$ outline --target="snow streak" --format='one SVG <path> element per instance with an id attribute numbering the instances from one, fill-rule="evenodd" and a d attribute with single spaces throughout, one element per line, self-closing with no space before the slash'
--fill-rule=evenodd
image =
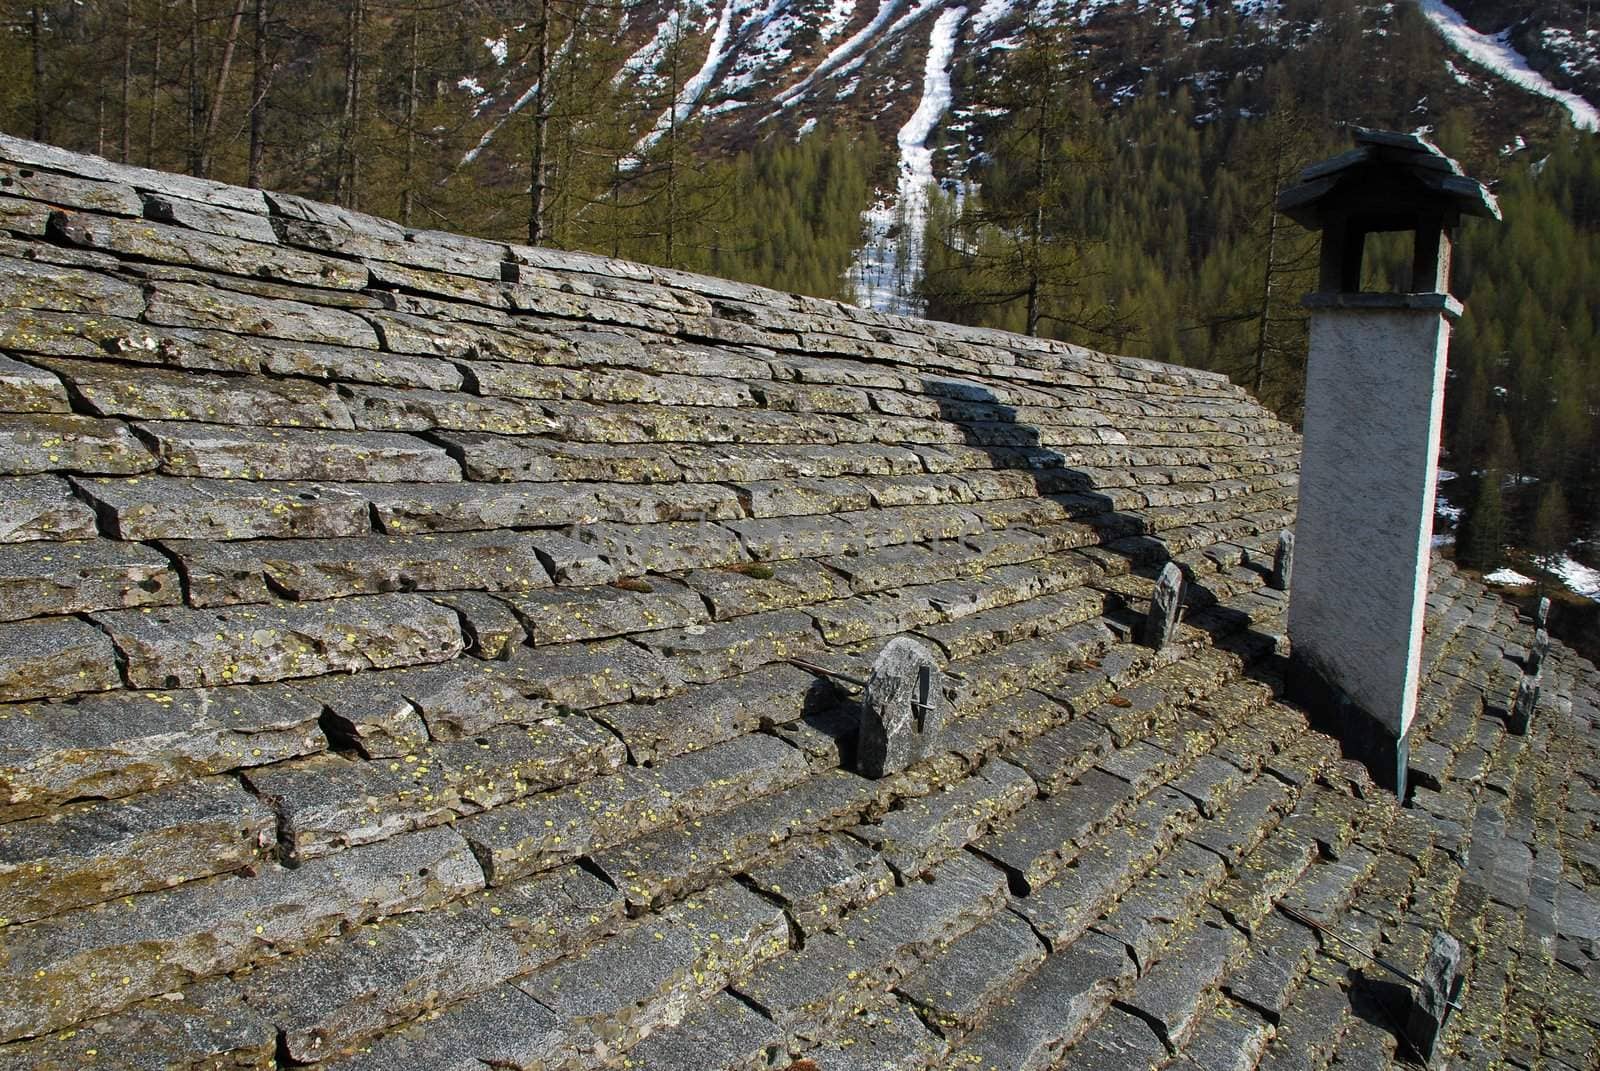
<path id="1" fill-rule="evenodd" d="M 901 158 L 895 199 L 881 202 L 864 214 L 867 240 L 850 272 L 860 304 L 881 311 L 917 316 L 921 310 L 915 295 L 923 267 L 924 233 L 928 210 L 929 187 L 933 184 L 932 153 L 926 142 L 952 102 L 949 72 L 960 27 L 968 9 L 957 7 L 944 10 L 932 28 L 924 74 L 923 94 L 916 110 L 896 136 Z M 898 237 L 891 235 L 898 226 Z"/>
<path id="2" fill-rule="evenodd" d="M 783 107 L 790 107 L 801 99 L 817 81 L 831 73 L 871 42 L 899 9 L 902 0 L 881 0 L 879 9 L 868 24 L 830 52 L 805 78 L 775 95 L 774 102 Z"/>
<path id="3" fill-rule="evenodd" d="M 1600 111 L 1579 95 L 1556 87 L 1529 66 L 1525 58 L 1508 44 L 1509 31 L 1489 36 L 1473 29 L 1460 14 L 1441 0 L 1420 0 L 1421 9 L 1450 45 L 1468 59 L 1488 69 L 1507 81 L 1531 93 L 1551 99 L 1563 105 L 1577 128 L 1592 131 L 1600 130 Z"/>

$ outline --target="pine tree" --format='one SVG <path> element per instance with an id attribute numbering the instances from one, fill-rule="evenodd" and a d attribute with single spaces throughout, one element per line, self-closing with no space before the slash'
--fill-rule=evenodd
<path id="1" fill-rule="evenodd" d="M 1494 568 L 1501 564 L 1505 525 L 1501 488 L 1503 473 L 1495 469 L 1484 470 L 1479 479 L 1476 494 L 1469 510 L 1464 517 L 1458 541 L 1458 555 L 1464 564 L 1486 570 Z"/>
<path id="2" fill-rule="evenodd" d="M 1566 497 L 1560 483 L 1550 483 L 1545 486 L 1540 496 L 1529 539 L 1529 549 L 1541 559 L 1548 560 L 1558 558 L 1565 553 L 1571 536 L 1571 526 Z"/>

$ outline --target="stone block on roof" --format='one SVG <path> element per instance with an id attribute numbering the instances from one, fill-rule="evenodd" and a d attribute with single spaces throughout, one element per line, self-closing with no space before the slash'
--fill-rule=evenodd
<path id="1" fill-rule="evenodd" d="M 698 1071 L 760 1071 L 767 1067 L 781 1047 L 782 1033 L 773 1022 L 727 991 L 710 998 L 703 1007 L 693 1012 L 680 1023 L 654 1031 L 628 1053 L 628 1059 L 639 1068 L 694 1068 Z"/>
<path id="2" fill-rule="evenodd" d="M 76 542 L 33 542 L 0 547 L 0 620 L 14 620 L 51 614 L 79 613 L 105 609 L 174 604 L 183 598 L 177 574 L 166 557 L 147 547 L 104 540 Z"/>
<path id="3" fill-rule="evenodd" d="M 6 931 L 7 961 L 0 965 L 0 1037 L 8 1040 L 56 1030 L 95 1015 L 118 1011 L 136 1001 L 196 979 L 225 973 L 298 947 L 374 917 L 432 908 L 482 887 L 482 874 L 463 840 L 451 830 L 438 829 L 421 832 L 291 870 L 269 867 L 252 877 L 218 877 L 112 904 L 87 908 Z"/>
<path id="4" fill-rule="evenodd" d="M 33 413 L 70 412 L 70 407 L 65 388 L 57 377 L 45 370 L 0 354 L 0 413 Z"/>
<path id="5" fill-rule="evenodd" d="M 318 728 L 321 705 L 284 686 L 271 685 L 184 692 L 124 692 L 84 698 L 75 703 L 39 703 L 0 707 L 0 723 L 6 727 L 1 744 L 0 815 L 8 819 L 45 813 L 54 806 L 78 798 L 117 798 L 201 775 L 264 764 L 325 749 L 327 741 Z"/>
<path id="6" fill-rule="evenodd" d="M 205 778 L 124 799 L 73 804 L 46 817 L 0 825 L 0 916 L 13 926 L 97 903 L 255 865 L 275 841 L 275 818 L 272 812 L 231 778 Z"/>
<path id="7" fill-rule="evenodd" d="M 0 255 L 0 306 L 106 316 L 138 317 L 145 310 L 145 299 L 139 288 L 128 281 L 97 272 Z"/>
<path id="8" fill-rule="evenodd" d="M 572 1046 L 605 1057 L 615 1056 L 656 1028 L 672 1025 L 729 983 L 741 979 L 762 962 L 788 951 L 788 928 L 780 909 L 734 882 L 727 882 L 683 901 L 557 965 L 516 980 L 513 984 L 551 1010 L 570 1035 Z"/>
<path id="9" fill-rule="evenodd" d="M 799 608 L 845 595 L 845 585 L 835 572 L 819 563 L 806 560 L 791 560 L 769 563 L 747 564 L 725 569 L 696 569 L 684 574 L 683 581 L 698 592 L 711 608 L 713 620 L 724 621 L 750 614 Z"/>
<path id="10" fill-rule="evenodd" d="M 992 1012 L 988 1019 L 958 1045 L 953 1057 L 957 1067 L 966 1064 L 983 1071 L 1042 1071 L 1056 1064 L 1066 1049 L 1107 1006 L 1113 994 L 1132 977 L 1133 965 L 1119 945 L 1090 934 L 1063 951 L 1051 955 L 1038 970 Z"/>
<path id="11" fill-rule="evenodd" d="M 778 781 L 767 780 L 768 789 L 786 783 L 791 786 L 759 797 L 753 793 L 740 796 L 740 805 L 704 815 L 682 827 L 650 834 L 593 855 L 594 862 L 628 897 L 630 905 L 641 908 L 671 897 L 720 876 L 737 872 L 792 835 L 837 829 L 852 824 L 876 797 L 875 783 L 841 770 L 829 770 L 803 781 L 793 769 L 784 768 Z"/>
<path id="12" fill-rule="evenodd" d="M 709 683 L 804 653 L 820 645 L 811 617 L 798 611 L 776 611 L 771 613 L 747 615 L 732 620 L 638 635 L 633 639 L 666 660 L 683 679 L 691 683 Z"/>
<path id="13" fill-rule="evenodd" d="M 1054 875 L 1080 845 L 1134 796 L 1131 785 L 1092 768 L 1050 797 L 1027 808 L 972 843 L 972 848 L 1005 869 L 1015 890 L 1023 893 Z"/>
<path id="14" fill-rule="evenodd" d="M 808 936 L 836 927 L 842 914 L 895 888 L 895 877 L 877 853 L 852 837 L 836 833 L 804 838 L 780 857 L 752 867 L 747 875 L 754 889 L 782 903 L 791 920 Z"/>
<path id="15" fill-rule="evenodd" d="M 16 623 L 0 624 L 0 704 L 110 690 L 121 686 L 115 651 L 105 633 L 77 617 L 44 617 Z"/>
<path id="16" fill-rule="evenodd" d="M 163 608 L 101 612 L 94 619 L 109 633 L 126 662 L 127 679 L 135 688 L 175 688 L 275 680 L 373 668 L 388 668 L 445 661 L 461 653 L 464 644 L 456 614 L 416 595 L 395 594 L 378 596 L 358 596 L 315 605 L 285 603 L 214 610 Z"/>
<path id="17" fill-rule="evenodd" d="M 358 291 L 367 285 L 368 273 L 362 265 L 279 246 L 268 222 L 259 216 L 237 215 L 230 218 L 253 221 L 257 227 L 247 234 L 236 233 L 247 229 L 236 225 L 229 228 L 235 233 L 216 233 L 217 222 L 202 230 L 162 222 L 154 213 L 151 219 L 134 220 L 83 213 L 61 212 L 51 218 L 51 232 L 59 239 L 77 247 L 114 253 L 118 256 L 310 286 Z M 183 210 L 193 223 L 225 220 L 221 209 L 212 209 L 204 219 L 205 205 Z M 169 216 L 179 214 L 170 207 L 177 201 L 162 201 Z"/>
<path id="18" fill-rule="evenodd" d="M 539 404 L 514 399 L 486 398 L 460 392 L 417 389 L 405 389 L 357 384 L 344 386 L 343 390 L 355 427 L 376 431 L 419 431 L 492 432 L 508 435 L 528 435 L 551 434 L 556 430 L 556 423 Z"/>
<path id="19" fill-rule="evenodd" d="M 97 532 L 94 511 L 84 502 L 73 495 L 71 486 L 61 479 L 49 475 L 17 478 L 0 477 L 0 498 L 6 502 L 6 516 L 0 519 L 0 544 L 27 542 L 37 540 L 72 540 L 92 538 Z"/>
<path id="20" fill-rule="evenodd" d="M 978 1024 L 1000 997 L 1047 958 L 1046 947 L 1026 921 L 1011 912 L 1001 911 L 946 947 L 915 972 L 895 984 L 895 990 L 915 1004 L 940 1032 L 949 1036 L 969 1031 Z"/>
<path id="21" fill-rule="evenodd" d="M 638 575 L 648 572 L 671 572 L 733 565 L 748 562 L 738 539 L 729 531 L 714 524 L 679 521 L 653 524 L 620 524 L 605 522 L 580 526 L 573 531 L 578 539 L 594 546 L 602 557 L 625 575 Z"/>
<path id="22" fill-rule="evenodd" d="M 842 701 L 833 683 L 794 666 L 778 663 L 709 684 L 648 704 L 629 704 L 595 709 L 589 713 L 622 737 L 634 762 L 643 764 L 720 743 L 765 725 L 787 723 L 830 709 Z"/>
<path id="23" fill-rule="evenodd" d="M 144 477 L 130 480 L 77 478 L 75 488 L 95 507 L 118 537 L 125 540 L 168 539 L 241 539 L 287 537 L 328 537 L 364 534 L 371 529 L 366 500 L 338 487 L 313 483 L 261 482 Z"/>
<path id="24" fill-rule="evenodd" d="M 270 1022 L 256 1014 L 243 1003 L 237 985 L 224 977 L 181 989 L 47 1037 L 0 1046 L 0 1069 L 7 1071 L 81 1071 L 86 1067 L 119 1065 L 131 1069 L 186 1067 L 254 1069 L 265 1071 L 275 1066 L 276 1035 Z"/>
<path id="25" fill-rule="evenodd" d="M 617 446 L 607 443 L 579 443 L 469 431 L 447 431 L 436 434 L 473 480 L 499 482 L 616 481 L 646 483 L 669 483 L 681 479 L 681 473 L 668 452 L 642 451 L 636 446 Z"/>
<path id="26" fill-rule="evenodd" d="M 138 424 L 138 434 L 153 448 L 163 472 L 174 476 L 266 480 L 333 480 L 382 483 L 409 481 L 446 482 L 461 480 L 460 466 L 445 451 L 414 436 L 399 433 L 330 431 L 152 421 Z"/>
<path id="27" fill-rule="evenodd" d="M 248 785 L 278 813 L 280 839 L 286 860 L 295 863 L 477 813 L 543 789 L 580 780 L 617 768 L 625 758 L 615 738 L 584 718 L 568 718 L 486 730 L 473 739 L 426 745 L 392 760 L 366 760 L 320 755 L 245 774 Z"/>
<path id="28" fill-rule="evenodd" d="M 571 1053 L 571 1036 L 548 1009 L 511 984 L 502 984 L 475 996 L 425 1016 L 350 1053 L 334 1057 L 319 1065 L 333 1071 L 385 1071 L 396 1068 L 427 1068 L 431 1071 L 479 1071 L 486 1066 L 519 1067 L 559 1066 Z"/>
<path id="29" fill-rule="evenodd" d="M 96 474 L 130 474 L 146 472 L 154 468 L 156 461 L 125 425 L 118 421 L 76 415 L 48 414 L 8 414 L 0 417 L 0 475 L 25 475 L 48 472 L 66 472 Z"/>
<path id="30" fill-rule="evenodd" d="M 447 606 L 458 614 L 465 640 L 465 653 L 479 659 L 501 661 L 510 659 L 528 637 L 520 620 L 503 602 L 475 590 L 430 595 L 431 601 Z"/>
<path id="31" fill-rule="evenodd" d="M 391 592 L 477 590 L 517 592 L 549 586 L 550 581 L 526 537 L 515 531 L 414 536 L 373 536 L 361 538 L 271 540 L 223 542 L 168 540 L 162 545 L 183 563 L 190 604 L 197 607 L 270 602 L 280 598 L 308 601 Z"/>
<path id="32" fill-rule="evenodd" d="M 694 591 L 677 581 L 665 578 L 655 578 L 625 586 L 558 588 L 505 596 L 505 600 L 524 621 L 531 642 L 535 647 L 703 624 L 708 617 L 704 603 Z"/>
<path id="33" fill-rule="evenodd" d="M 152 323 L 165 326 L 211 329 L 287 340 L 376 350 L 378 343 L 371 326 L 354 314 L 301 301 L 275 300 L 184 283 L 162 282 L 150 288 L 145 316 Z M 137 307 L 127 314 L 138 315 Z"/>
<path id="34" fill-rule="evenodd" d="M 972 776 L 922 798 L 909 800 L 899 809 L 890 812 L 875 823 L 856 827 L 852 832 L 880 852 L 883 859 L 903 879 L 915 878 L 974 840 L 991 825 L 1012 815 L 1035 799 L 1038 789 L 1027 774 L 1008 762 L 998 760 L 988 764 Z"/>
<path id="35" fill-rule="evenodd" d="M 736 801 L 798 784 L 808 773 L 798 753 L 770 736 L 754 734 L 644 768 L 626 767 L 614 774 L 502 807 L 461 822 L 459 828 L 470 840 L 494 884 L 615 845 L 633 836 L 643 836 L 672 823 L 718 813 Z"/>

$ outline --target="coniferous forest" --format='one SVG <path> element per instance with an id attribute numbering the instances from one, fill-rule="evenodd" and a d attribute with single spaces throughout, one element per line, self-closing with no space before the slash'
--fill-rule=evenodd
<path id="1" fill-rule="evenodd" d="M 1136 4 L 1058 23 L 1021 16 L 1005 47 L 952 69 L 956 109 L 934 148 L 945 180 L 932 198 L 920 295 L 930 316 L 1070 339 L 1096 348 L 1225 371 L 1291 422 L 1299 418 L 1307 329 L 1299 298 L 1315 284 L 1315 238 L 1273 210 L 1275 198 L 1305 164 L 1347 148 L 1349 124 L 1422 129 L 1500 196 L 1505 223 L 1469 222 L 1459 234 L 1452 287 L 1468 308 L 1452 343 L 1443 466 L 1456 474 L 1441 490 L 1462 511 L 1452 550 L 1463 564 L 1487 571 L 1509 563 L 1532 576 L 1566 556 L 1600 567 L 1600 136 L 1574 130 L 1548 100 L 1466 85 L 1439 36 L 1412 4 L 1288 0 L 1251 18 L 1223 0 L 1189 24 Z M 602 253 L 851 300 L 848 270 L 862 240 L 861 212 L 894 183 L 894 130 L 845 102 L 824 122 L 735 123 L 737 110 L 674 107 L 705 53 L 708 8 L 651 0 L 652 49 L 637 49 L 644 0 L 339 0 L 321 5 L 277 0 L 0 0 L 0 130 L 147 166 L 295 192 L 421 226 Z M 1409 250 L 1385 241 L 1368 256 L 1370 286 L 1405 289 Z M 1600 605 L 1572 599 L 1566 612 L 1600 644 Z"/>

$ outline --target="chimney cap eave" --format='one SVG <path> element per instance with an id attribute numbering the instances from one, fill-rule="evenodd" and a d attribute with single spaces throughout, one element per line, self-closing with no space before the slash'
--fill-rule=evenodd
<path id="1" fill-rule="evenodd" d="M 1482 184 L 1463 174 L 1459 166 L 1432 143 L 1417 135 L 1357 128 L 1355 149 L 1309 166 L 1300 174 L 1300 182 L 1281 193 L 1278 208 L 1308 229 L 1320 229 L 1331 219 L 1349 216 L 1363 202 L 1370 202 L 1375 189 L 1401 194 L 1399 201 L 1389 198 L 1390 215 L 1407 211 L 1420 217 L 1430 209 L 1500 220 L 1498 201 Z"/>

